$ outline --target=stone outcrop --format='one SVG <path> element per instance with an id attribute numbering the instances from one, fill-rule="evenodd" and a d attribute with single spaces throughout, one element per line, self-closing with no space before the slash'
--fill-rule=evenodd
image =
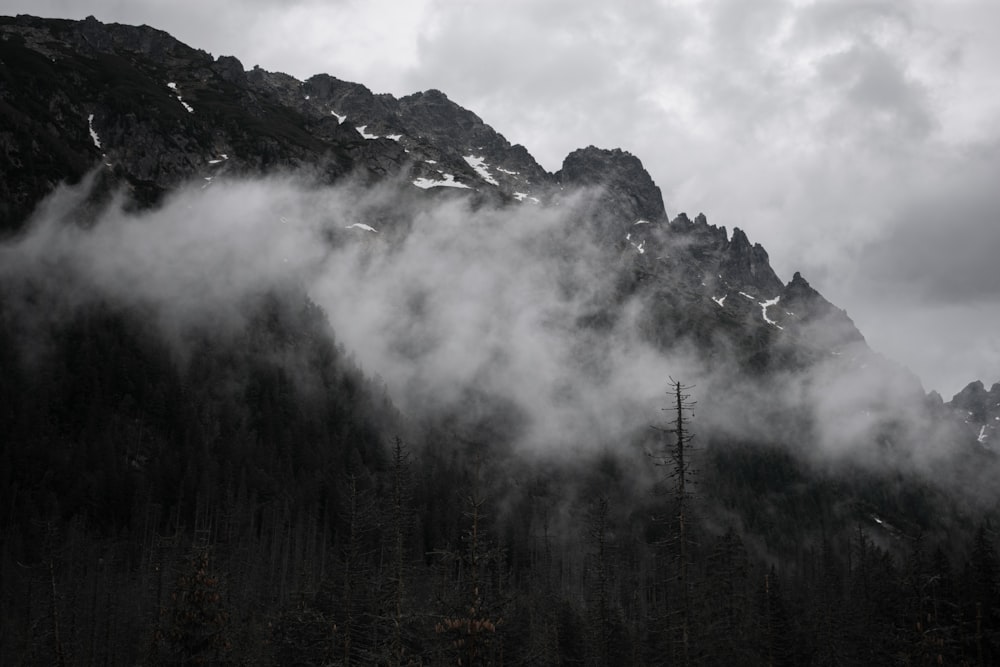
<path id="1" fill-rule="evenodd" d="M 593 215 L 604 220 L 610 234 L 622 233 L 639 220 L 655 223 L 665 221 L 666 213 L 660 188 L 656 185 L 637 157 L 620 149 L 607 150 L 590 146 L 572 152 L 565 158 L 561 169 L 555 175 L 555 180 L 565 188 L 591 188 L 595 189 Z"/>

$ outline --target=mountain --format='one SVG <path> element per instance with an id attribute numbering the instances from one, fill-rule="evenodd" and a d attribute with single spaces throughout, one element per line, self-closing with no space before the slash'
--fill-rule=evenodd
<path id="1" fill-rule="evenodd" d="M 743 229 L 711 225 L 705 215 L 668 214 L 659 188 L 634 154 L 591 146 L 571 152 L 555 174 L 437 89 L 398 98 L 322 73 L 303 81 L 189 47 L 153 27 L 0 16 L 0 431 L 3 601 L 0 662 L 226 662 L 420 664 L 639 664 L 661 660 L 710 664 L 862 664 L 994 658 L 1000 650 L 994 535 L 1000 385 L 971 384 L 949 402 L 925 393 L 916 377 L 869 347 L 849 316 L 796 273 L 785 283 Z"/>
<path id="2" fill-rule="evenodd" d="M 512 145 L 477 116 L 433 90 L 398 99 L 322 74 L 303 82 L 258 68 L 246 72 L 234 57 L 212 57 L 152 28 L 102 24 L 92 17 L 80 22 L 45 20 L 22 16 L 2 22 L 5 137 L 2 228 L 17 232 L 33 209 L 60 181 L 77 182 L 95 165 L 103 164 L 97 179 L 108 190 L 124 185 L 138 206 L 152 205 L 179 183 L 287 169 L 307 169 L 325 183 L 360 174 L 367 182 L 396 176 L 428 190 L 467 189 L 478 199 L 495 203 L 550 201 L 555 188 L 601 188 L 588 213 L 601 239 L 636 251 L 638 270 L 650 274 L 670 243 L 690 244 L 691 250 L 670 264 L 671 284 L 680 281 L 690 297 L 706 304 L 717 298 L 726 320 L 741 321 L 759 309 L 758 329 L 766 330 L 767 319 L 798 331 L 831 311 L 829 305 L 802 280 L 783 285 L 770 267 L 766 251 L 736 228 L 730 240 L 725 229 L 709 225 L 703 215 L 691 221 L 683 214 L 669 223 L 660 192 L 637 158 L 620 150 L 582 149 L 570 154 L 557 174 L 546 173 L 522 146 Z M 788 308 L 773 308 L 768 319 L 761 303 L 776 297 L 801 305 L 795 317 Z M 836 322 L 845 341 L 863 340 L 845 315 Z"/>

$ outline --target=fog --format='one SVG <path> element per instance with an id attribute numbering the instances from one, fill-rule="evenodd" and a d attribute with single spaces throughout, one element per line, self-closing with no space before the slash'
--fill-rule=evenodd
<path id="1" fill-rule="evenodd" d="M 382 379 L 396 405 L 407 415 L 447 414 L 505 421 L 500 430 L 519 454 L 561 458 L 585 452 L 615 451 L 673 417 L 663 413 L 671 377 L 693 387 L 695 431 L 704 443 L 714 437 L 790 444 L 801 457 L 823 465 L 840 462 L 928 472 L 951 451 L 940 444 L 950 436 L 927 412 L 917 379 L 873 354 L 863 343 L 838 351 L 805 372 L 789 371 L 755 379 L 738 373 L 723 344 L 707 360 L 683 345 L 658 350 L 641 332 L 645 311 L 657 305 L 641 292 L 615 304 L 619 251 L 595 243 L 584 217 L 591 191 L 564 195 L 551 205 L 476 206 L 468 196 L 417 191 L 406 184 L 319 186 L 292 176 L 191 184 L 173 193 L 156 210 L 131 211 L 120 196 L 98 206 L 88 200 L 93 178 L 57 190 L 37 210 L 24 234 L 0 247 L 0 269 L 9 308 L 28 332 L 92 302 L 109 302 L 146 312 L 183 357 L 185 333 L 193 327 L 237 329 L 242 323 L 240 301 L 278 285 L 299 285 L 327 314 L 336 338 L 368 374 Z M 889 424 L 898 440 L 887 448 L 872 446 Z M 603 326 L 584 325 L 588 316 L 615 311 Z M 27 279 L 31 290 L 9 288 Z M 816 428 L 801 431 L 802 417 Z"/>
<path id="2" fill-rule="evenodd" d="M 639 339 L 628 317 L 609 332 L 578 327 L 576 321 L 606 299 L 614 275 L 578 217 L 583 193 L 563 198 L 559 206 L 516 205 L 509 208 L 474 210 L 467 198 L 422 198 L 393 183 L 378 188 L 316 187 L 288 176 L 192 185 L 173 194 L 155 211 L 129 212 L 118 197 L 94 213 L 85 206 L 91 182 L 61 188 L 40 206 L 22 237 L 0 248 L 0 272 L 5 280 L 28 275 L 60 304 L 49 315 L 101 299 L 147 310 L 177 346 L 190 326 L 239 327 L 240 300 L 276 285 L 299 284 L 328 315 L 336 337 L 368 373 L 379 376 L 404 412 L 451 408 L 471 390 L 509 402 L 527 419 L 520 445 L 531 448 L 605 445 L 639 419 L 653 419 L 671 371 L 678 367 Z M 391 226 L 381 227 L 389 212 Z"/>

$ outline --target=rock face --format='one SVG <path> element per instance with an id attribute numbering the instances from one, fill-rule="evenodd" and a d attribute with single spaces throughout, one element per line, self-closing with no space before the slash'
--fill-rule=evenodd
<path id="1" fill-rule="evenodd" d="M 847 345 L 864 343 L 864 338 L 845 311 L 836 307 L 810 286 L 800 273 L 796 272 L 791 280 L 781 293 L 781 306 L 784 311 L 789 311 L 801 322 L 814 323 L 814 336 L 820 339 L 817 343 L 825 349 L 836 350 Z"/>
<path id="2" fill-rule="evenodd" d="M 555 181 L 565 188 L 593 188 L 591 216 L 602 223 L 598 235 L 604 238 L 617 238 L 628 233 L 630 227 L 641 220 L 650 223 L 659 223 L 667 220 L 661 192 L 636 156 L 619 149 L 605 150 L 591 146 L 571 152 L 566 158 L 560 170 L 555 175 Z"/>
<path id="3" fill-rule="evenodd" d="M 253 167 L 268 160 L 301 161 L 319 159 L 327 150 L 305 133 L 293 131 L 294 143 L 252 131 L 256 123 L 278 110 L 254 103 L 245 91 L 220 76 L 211 57 L 177 42 L 165 33 L 151 29 L 102 24 L 92 19 L 80 22 L 52 21 L 23 17 L 0 19 L 0 70 L 2 74 L 2 170 L 0 227 L 10 232 L 23 222 L 36 203 L 60 181 L 76 182 L 87 170 L 103 164 L 101 179 L 126 184 L 137 202 L 149 203 L 175 184 L 196 176 L 211 177 L 223 169 L 209 164 L 225 153 L 235 158 L 224 166 L 230 171 Z M 227 61 L 218 70 L 233 78 L 233 62 Z"/>
<path id="4" fill-rule="evenodd" d="M 726 253 L 726 256 L 720 267 L 721 272 L 725 279 L 735 284 L 746 285 L 753 285 L 764 294 L 778 294 L 782 288 L 781 282 L 771 268 L 769 262 L 768 254 L 759 243 L 751 245 L 745 233 L 740 228 L 734 228 Z"/>
<path id="5" fill-rule="evenodd" d="M 860 364 L 873 361 L 876 357 L 846 313 L 826 300 L 798 274 L 785 286 L 770 266 L 767 253 L 759 244 L 752 244 L 742 230 L 734 228 L 731 237 L 725 228 L 710 224 L 702 213 L 692 219 L 682 212 L 669 222 L 634 224 L 623 234 L 623 252 L 634 261 L 634 278 L 627 288 L 628 294 L 647 294 L 655 305 L 648 313 L 648 326 L 661 346 L 692 345 L 709 356 L 724 338 L 744 370 L 751 373 L 807 367 L 851 347 L 851 357 Z"/>
<path id="6" fill-rule="evenodd" d="M 557 181 L 566 186 L 598 187 L 602 189 L 608 209 L 634 222 L 640 218 L 652 222 L 662 222 L 666 216 L 661 192 L 636 156 L 620 149 L 606 150 L 590 146 L 572 152 L 565 158 L 561 170 L 554 175 Z"/>
<path id="7" fill-rule="evenodd" d="M 991 448 L 996 447 L 1000 442 L 997 437 L 997 432 L 1000 427 L 1000 383 L 994 383 L 988 392 L 983 383 L 978 380 L 969 384 L 952 399 L 946 406 L 951 409 L 957 419 L 962 421 L 980 444 Z"/>
<path id="8" fill-rule="evenodd" d="M 147 205 L 184 180 L 279 169 L 309 169 L 331 182 L 348 174 L 371 180 L 398 175 L 431 188 L 445 182 L 476 190 L 481 199 L 497 202 L 542 200 L 554 181 L 522 146 L 513 145 L 474 114 L 433 89 L 397 99 L 321 73 L 304 82 L 256 67 L 246 72 L 238 59 L 226 55 L 216 59 L 153 28 L 101 23 L 92 18 L 74 22 L 21 16 L 0 18 L 0 70 L 3 74 L 0 143 L 5 178 L 0 187 L 0 230 L 14 231 L 41 198 L 60 181 L 74 182 L 96 164 L 105 164 L 104 180 L 125 184 L 137 202 Z"/>
<path id="9" fill-rule="evenodd" d="M 150 28 L 100 23 L 92 18 L 77 22 L 20 16 L 0 18 L 0 164 L 4 177 L 0 187 L 0 231 L 10 233 L 22 224 L 35 205 L 60 181 L 75 182 L 96 165 L 102 167 L 99 180 L 125 185 L 140 206 L 155 202 L 166 191 L 184 181 L 279 168 L 310 168 L 332 181 L 349 173 L 375 179 L 401 170 L 406 161 L 404 148 L 395 142 L 367 142 L 355 129 L 340 126 L 329 113 L 322 119 L 288 103 L 288 89 L 301 90 L 302 84 L 289 76 L 256 69 L 247 74 L 236 57 L 213 57 L 181 43 L 164 32 Z"/>
<path id="10" fill-rule="evenodd" d="M 513 145 L 472 112 L 459 106 L 438 89 L 419 92 L 399 99 L 387 94 L 376 95 L 360 84 L 345 82 L 326 74 L 310 77 L 302 86 L 302 99 L 313 114 L 343 118 L 344 123 L 363 130 L 365 137 L 384 138 L 397 142 L 407 150 L 414 165 L 414 176 L 433 180 L 441 179 L 444 174 L 451 174 L 456 181 L 491 192 L 490 185 L 502 199 L 519 198 L 541 194 L 551 181 L 550 175 L 545 172 L 523 146 Z"/>

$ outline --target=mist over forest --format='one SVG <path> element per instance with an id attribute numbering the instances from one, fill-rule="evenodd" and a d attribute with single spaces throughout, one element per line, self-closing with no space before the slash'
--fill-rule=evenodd
<path id="1" fill-rule="evenodd" d="M 291 175 L 189 184 L 151 210 L 135 210 L 115 193 L 94 199 L 93 178 L 60 188 L 40 205 L 23 232 L 0 248 L 6 359 L 10 432 L 34 442 L 37 414 L 51 427 L 48 450 L 7 450 L 18 479 L 31 469 L 41 476 L 7 496 L 6 516 L 19 516 L 37 567 L 53 561 L 54 515 L 112 534 L 141 528 L 146 540 L 160 540 L 163 528 L 192 529 L 194 557 L 176 543 L 174 568 L 207 555 L 221 528 L 257 532 L 282 515 L 302 524 L 277 530 L 268 540 L 294 540 L 306 562 L 387 548 L 384 521 L 373 513 L 406 459 L 409 493 L 420 500 L 406 520 L 407 566 L 419 582 L 440 565 L 430 554 L 467 549 L 469 504 L 491 530 L 495 575 L 511 576 L 517 557 L 531 563 L 540 538 L 584 578 L 566 591 L 589 585 L 595 524 L 615 536 L 615 549 L 648 559 L 655 579 L 661 541 L 670 544 L 674 382 L 687 396 L 682 416 L 692 436 L 690 497 L 699 534 L 694 551 L 723 540 L 759 567 L 777 566 L 802 578 L 802 557 L 849 558 L 858 545 L 903 559 L 923 531 L 941 541 L 970 530 L 963 522 L 995 504 L 991 470 L 957 464 L 946 444 L 959 438 L 926 407 L 933 405 L 904 372 L 844 372 L 860 359 L 876 359 L 858 343 L 823 363 L 751 375 L 723 344 L 706 354 L 692 343 L 665 346 L 647 332 L 653 297 L 638 291 L 624 300 L 614 251 L 596 241 L 587 214 L 597 191 L 561 192 L 544 205 L 515 208 L 476 205 L 461 197 L 416 198 L 393 182 L 379 187 L 325 186 Z M 269 572 L 268 583 L 291 600 L 316 586 L 337 586 L 337 575 Z M 118 452 L 109 470 L 88 460 L 104 445 Z M 56 394 L 39 379 L 62 375 Z M 247 575 L 217 561 L 233 582 Z M 228 628 L 252 626 L 252 619 L 232 617 Z M 242 525 L 227 514 L 243 507 Z M 514 604 L 497 590 L 498 606 Z"/>
<path id="2" fill-rule="evenodd" d="M 0 662 L 7 664 L 366 664 L 393 665 L 994 664 L 1000 657 L 1000 587 L 995 534 L 998 462 L 994 447 L 1000 388 L 973 383 L 947 404 L 902 366 L 870 348 L 847 314 L 796 275 L 779 278 L 744 230 L 710 225 L 705 215 L 667 214 L 659 191 L 636 157 L 619 150 L 579 149 L 555 175 L 437 90 L 397 100 L 327 76 L 304 82 L 192 50 L 154 29 L 18 17 L 0 21 L 0 76 L 14 96 L 0 111 L 12 124 L 7 153 L 33 169 L 7 169 L 0 228 Z M 24 109 L 44 118 L 49 97 L 64 105 L 44 132 Z M 366 131 L 344 123 L 346 116 L 370 118 Z M 176 81 L 194 111 L 175 103 Z"/>
<path id="3" fill-rule="evenodd" d="M 353 185 L 322 186 L 300 175 L 194 183 L 178 189 L 155 211 L 130 210 L 119 195 L 92 203 L 93 173 L 78 186 L 63 186 L 41 204 L 21 236 L 2 245 L 4 278 L 11 284 L 30 286 L 30 295 L 11 293 L 7 304 L 19 321 L 37 317 L 37 299 L 52 300 L 42 311 L 48 326 L 98 303 L 143 312 L 181 362 L 187 356 L 186 339 L 194 330 L 239 331 L 248 324 L 241 303 L 275 289 L 297 290 L 323 311 L 335 338 L 365 373 L 378 379 L 396 406 L 417 421 L 423 413 L 475 414 L 470 398 L 507 407 L 512 440 L 521 454 L 561 458 L 613 447 L 657 422 L 671 376 L 697 389 L 702 436 L 771 440 L 789 446 L 804 460 L 844 462 L 863 467 L 909 468 L 939 483 L 991 495 L 992 485 L 969 489 L 969 480 L 942 480 L 935 465 L 951 455 L 945 444 L 958 437 L 935 419 L 916 377 L 855 341 L 810 366 L 748 375 L 720 334 L 707 352 L 685 342 L 662 344 L 648 330 L 656 299 L 642 291 L 623 296 L 617 248 L 602 246 L 586 216 L 599 191 L 560 191 L 544 205 L 510 207 L 482 206 L 462 197 L 418 198 L 395 182 L 373 187 Z M 804 414 L 800 427 L 810 426 L 807 442 L 774 431 L 776 414 Z M 899 439 L 891 453 L 873 451 L 869 446 L 890 419 Z M 822 338 L 829 325 L 824 319 L 810 324 L 802 338 Z M 684 242 L 670 240 L 661 252 L 684 252 Z"/>

